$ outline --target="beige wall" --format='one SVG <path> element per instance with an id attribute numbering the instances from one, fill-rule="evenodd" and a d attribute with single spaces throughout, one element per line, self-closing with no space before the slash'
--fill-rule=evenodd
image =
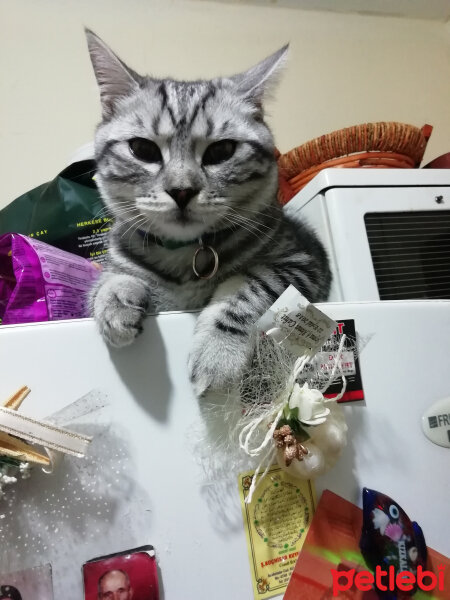
<path id="1" fill-rule="evenodd" d="M 63 166 L 75 149 L 91 139 L 99 116 L 97 90 L 85 45 L 82 26 L 87 25 L 99 34 L 137 71 L 191 78 L 228 74 L 246 68 L 287 41 L 291 42 L 290 63 L 269 113 L 279 148 L 284 151 L 311 138 L 342 127 L 367 121 L 396 120 L 421 125 L 428 121 L 435 127 L 426 156 L 428 160 L 450 149 L 450 28 L 438 22 L 300 11 L 290 9 L 183 0 L 1 0 L 0 5 L 0 144 L 1 183 L 0 208 L 21 193 L 53 177 Z"/>

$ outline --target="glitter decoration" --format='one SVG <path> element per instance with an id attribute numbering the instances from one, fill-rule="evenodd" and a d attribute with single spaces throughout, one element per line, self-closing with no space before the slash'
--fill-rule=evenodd
<path id="1" fill-rule="evenodd" d="M 59 425 L 68 425 L 81 434 L 94 436 L 88 454 L 83 460 L 67 455 L 50 475 L 35 467 L 30 479 L 19 479 L 15 485 L 7 487 L 5 496 L 0 502 L 0 572 L 12 572 L 44 563 L 52 563 L 55 599 L 79 600 L 83 595 L 80 567 L 88 559 L 117 549 L 118 539 L 124 547 L 138 547 L 149 528 L 150 513 L 148 496 L 136 484 L 133 477 L 134 469 L 126 436 L 119 426 L 111 426 L 110 412 L 105 395 L 99 391 L 93 391 L 48 419 Z M 130 498 L 133 502 L 133 519 L 130 518 Z"/>

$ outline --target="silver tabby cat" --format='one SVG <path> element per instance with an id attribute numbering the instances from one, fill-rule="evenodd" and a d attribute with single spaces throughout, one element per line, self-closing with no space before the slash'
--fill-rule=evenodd
<path id="1" fill-rule="evenodd" d="M 110 264 L 92 293 L 91 308 L 103 336 L 113 346 L 129 345 L 141 331 L 143 319 L 148 311 L 193 309 L 203 308 L 197 322 L 189 363 L 190 376 L 197 394 L 236 380 L 250 360 L 253 350 L 250 340 L 253 323 L 292 282 L 311 301 L 326 300 L 331 278 L 325 251 L 313 233 L 302 224 L 287 217 L 276 202 L 278 181 L 273 136 L 264 120 L 263 101 L 277 79 L 287 51 L 286 46 L 246 72 L 230 77 L 188 82 L 140 76 L 128 67 L 91 31 L 86 31 L 89 51 L 100 90 L 103 118 L 97 129 L 95 143 L 98 187 L 115 220 L 110 239 Z M 195 265 L 198 275 L 193 271 L 193 255 L 199 247 L 213 248 L 199 251 Z"/>

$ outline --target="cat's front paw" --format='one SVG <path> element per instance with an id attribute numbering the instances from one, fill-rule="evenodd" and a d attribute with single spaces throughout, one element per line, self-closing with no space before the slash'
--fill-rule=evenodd
<path id="1" fill-rule="evenodd" d="M 142 329 L 142 324 L 148 308 L 149 300 L 148 291 L 144 284 L 134 277 L 127 275 L 108 273 L 95 291 L 92 301 L 92 315 L 95 319 L 103 337 L 111 346 L 120 347 L 131 344 Z"/>
<path id="2" fill-rule="evenodd" d="M 242 374 L 249 363 L 253 348 L 251 335 L 238 335 L 221 331 L 212 323 L 207 326 L 198 327 L 194 337 L 194 342 L 188 362 L 189 376 L 197 396 L 202 396 L 208 389 L 223 389 L 239 381 Z"/>

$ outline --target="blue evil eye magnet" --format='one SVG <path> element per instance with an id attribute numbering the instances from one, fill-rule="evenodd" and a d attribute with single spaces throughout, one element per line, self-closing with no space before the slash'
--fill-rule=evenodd
<path id="1" fill-rule="evenodd" d="M 375 572 L 379 572 L 377 591 L 385 597 L 396 598 L 399 589 L 392 585 L 398 573 L 407 571 L 416 577 L 418 566 L 425 570 L 427 558 L 427 550 L 425 541 L 421 528 L 416 522 L 412 522 L 400 505 L 386 495 L 374 490 L 363 488 L 363 523 L 360 541 L 360 549 L 368 567 Z M 416 586 L 407 594 L 411 595 L 415 593 Z"/>

